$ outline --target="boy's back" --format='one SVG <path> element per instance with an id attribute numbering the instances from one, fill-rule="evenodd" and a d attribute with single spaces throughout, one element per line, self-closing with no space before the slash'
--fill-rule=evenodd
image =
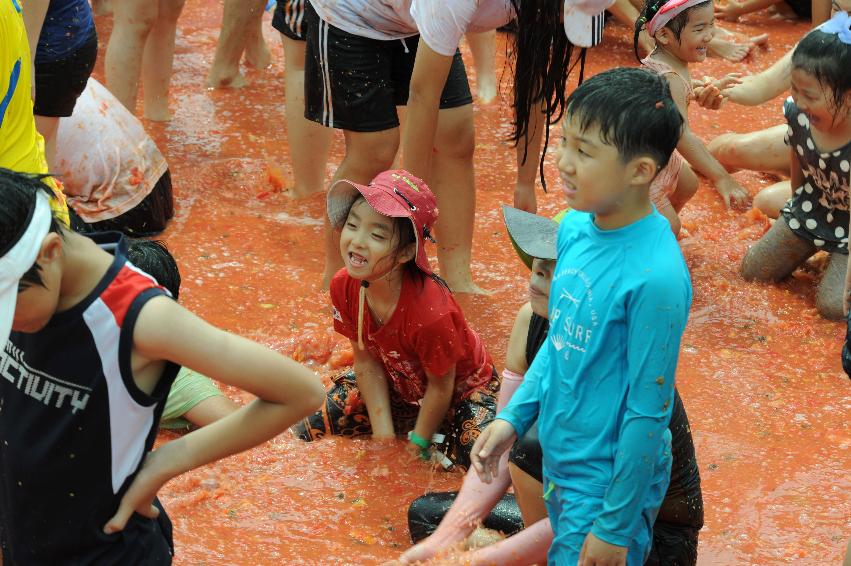
<path id="1" fill-rule="evenodd" d="M 177 366 L 168 364 L 154 391 L 149 395 L 140 390 L 133 379 L 131 364 L 134 328 L 139 311 L 148 300 L 165 293 L 154 280 L 125 261 L 123 240 L 118 246 L 113 263 L 97 287 L 78 304 L 53 316 L 47 326 L 35 334 L 13 332 L 0 357 L 0 456 L 0 522 L 4 564 L 98 563 L 103 564 L 170 563 L 171 549 L 170 523 L 163 512 L 156 521 L 135 514 L 123 531 L 106 536 L 103 530 L 156 438 L 157 426 Z"/>

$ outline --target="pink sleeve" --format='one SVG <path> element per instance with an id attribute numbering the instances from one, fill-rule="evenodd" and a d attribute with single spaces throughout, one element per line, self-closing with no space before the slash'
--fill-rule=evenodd
<path id="1" fill-rule="evenodd" d="M 431 49 L 441 55 L 452 56 L 458 47 L 463 36 L 466 32 L 478 7 L 478 0 L 412 0 L 410 10 L 411 15 L 417 26 L 420 36 Z"/>

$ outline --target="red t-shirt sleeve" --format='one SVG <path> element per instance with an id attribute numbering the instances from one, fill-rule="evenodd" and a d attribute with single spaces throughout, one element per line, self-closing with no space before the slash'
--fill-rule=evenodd
<path id="1" fill-rule="evenodd" d="M 330 289 L 330 293 L 332 305 L 332 311 L 333 323 L 335 331 L 351 340 L 357 340 L 357 330 L 356 326 L 357 320 L 357 294 L 352 294 L 351 289 L 357 287 L 351 284 L 352 280 L 343 268 L 332 278 Z"/>
<path id="2" fill-rule="evenodd" d="M 414 336 L 415 347 L 420 358 L 420 362 L 424 370 L 428 373 L 435 376 L 443 376 L 465 356 L 465 334 L 463 330 L 465 326 L 462 314 L 456 310 L 448 312 L 419 329 Z"/>

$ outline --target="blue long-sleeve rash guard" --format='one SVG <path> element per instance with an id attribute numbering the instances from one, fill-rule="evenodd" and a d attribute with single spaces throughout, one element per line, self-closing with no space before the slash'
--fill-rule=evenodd
<path id="1" fill-rule="evenodd" d="M 521 436 L 538 417 L 538 429 L 544 457 L 544 473 L 548 480 L 561 488 L 604 499 L 601 512 L 594 521 L 593 534 L 612 545 L 627 546 L 640 525 L 642 510 L 658 502 L 648 502 L 649 487 L 661 481 L 667 487 L 670 462 L 670 433 L 668 428 L 673 400 L 674 378 L 682 334 L 686 325 L 692 294 L 688 269 L 667 220 L 655 212 L 621 229 L 605 231 L 596 227 L 590 214 L 573 211 L 563 219 L 557 236 L 558 257 L 549 298 L 550 333 L 507 407 L 496 417 L 508 421 Z"/>

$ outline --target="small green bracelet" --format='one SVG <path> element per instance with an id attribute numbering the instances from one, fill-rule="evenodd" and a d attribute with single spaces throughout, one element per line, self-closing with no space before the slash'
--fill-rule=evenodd
<path id="1" fill-rule="evenodd" d="M 425 451 L 429 448 L 431 443 L 426 439 L 420 436 L 411 430 L 408 435 L 409 441 L 419 447 L 424 451 Z"/>

